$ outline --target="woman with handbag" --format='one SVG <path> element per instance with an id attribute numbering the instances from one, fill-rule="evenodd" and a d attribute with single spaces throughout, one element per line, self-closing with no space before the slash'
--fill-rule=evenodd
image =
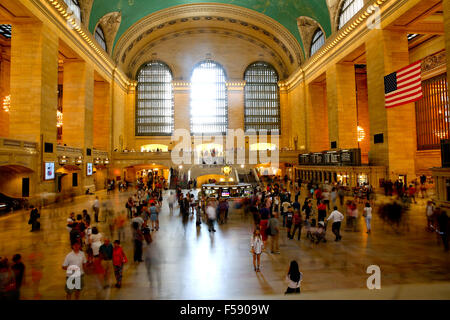
<path id="1" fill-rule="evenodd" d="M 120 243 L 119 239 L 114 241 L 113 256 L 113 260 L 114 272 L 116 280 L 116 283 L 115 287 L 117 288 L 121 288 L 122 283 L 122 279 L 123 269 L 124 264 L 128 262 L 127 258 L 121 246 L 120 247 Z"/>

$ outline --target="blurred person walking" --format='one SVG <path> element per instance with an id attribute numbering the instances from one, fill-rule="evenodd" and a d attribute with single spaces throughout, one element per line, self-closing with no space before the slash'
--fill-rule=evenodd
<path id="1" fill-rule="evenodd" d="M 294 227 L 292 232 L 290 235 L 290 237 L 291 241 L 294 237 L 297 230 L 298 230 L 298 240 L 300 240 L 301 236 L 302 226 L 303 222 L 302 217 L 300 211 L 296 210 L 294 213 L 293 219 L 293 223 Z"/>
<path id="2" fill-rule="evenodd" d="M 121 246 L 120 245 L 120 241 L 115 239 L 114 243 L 114 247 L 112 257 L 116 282 L 115 287 L 117 288 L 121 288 L 122 284 L 122 280 L 123 268 L 124 264 L 128 262 L 128 260 Z"/>
<path id="3" fill-rule="evenodd" d="M 268 223 L 268 230 L 270 230 L 271 248 L 271 253 L 274 254 L 280 254 L 279 245 L 279 228 L 278 213 L 274 212 Z"/>
<path id="4" fill-rule="evenodd" d="M 366 202 L 365 207 L 363 212 L 363 216 L 365 220 L 366 224 L 367 232 L 365 232 L 369 234 L 371 231 L 372 210 L 372 208 L 369 202 Z"/>
<path id="5" fill-rule="evenodd" d="M 23 284 L 25 284 L 24 278 L 25 272 L 25 266 L 22 261 L 22 258 L 20 254 L 15 254 L 12 259 L 13 263 L 11 267 L 15 277 L 15 295 L 14 299 L 16 300 L 20 300 L 21 295 L 20 291 Z"/>
<path id="6" fill-rule="evenodd" d="M 99 221 L 99 216 L 100 204 L 98 196 L 97 196 L 94 201 L 93 208 L 95 220 L 96 223 L 100 222 Z"/>

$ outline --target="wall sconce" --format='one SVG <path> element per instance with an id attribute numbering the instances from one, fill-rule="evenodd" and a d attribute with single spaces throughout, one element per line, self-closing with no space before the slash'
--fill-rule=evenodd
<path id="1" fill-rule="evenodd" d="M 96 158 L 94 161 L 95 164 L 100 164 L 100 158 Z"/>
<path id="2" fill-rule="evenodd" d="M 83 158 L 84 157 L 80 156 L 76 158 L 75 162 L 78 166 L 79 165 L 83 163 Z"/>
<path id="3" fill-rule="evenodd" d="M 103 162 L 105 163 L 103 164 L 109 164 L 110 162 L 108 158 L 107 158 L 106 159 L 105 158 Z"/>
<path id="4" fill-rule="evenodd" d="M 360 142 L 364 140 L 365 138 L 365 131 L 361 126 L 357 126 L 357 138 L 358 142 Z"/>
<path id="5" fill-rule="evenodd" d="M 3 109 L 5 112 L 9 112 L 10 110 L 11 99 L 11 95 L 7 95 L 9 96 L 5 96 L 5 98 L 3 100 Z"/>
<path id="6" fill-rule="evenodd" d="M 57 113 L 57 127 L 59 128 L 63 126 L 63 114 L 62 112 L 58 110 Z"/>
<path id="7" fill-rule="evenodd" d="M 68 157 L 66 156 L 62 156 L 60 157 L 59 158 L 59 164 L 62 166 L 68 163 Z"/>

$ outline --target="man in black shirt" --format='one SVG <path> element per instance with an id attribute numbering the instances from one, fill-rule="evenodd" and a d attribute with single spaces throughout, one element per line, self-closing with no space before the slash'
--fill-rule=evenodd
<path id="1" fill-rule="evenodd" d="M 105 289 L 109 287 L 110 287 L 110 277 L 112 266 L 113 246 L 110 242 L 109 238 L 104 238 L 104 243 L 100 246 L 99 250 L 99 254 L 102 260 L 102 265 L 105 271 L 104 280 L 104 287 Z"/>

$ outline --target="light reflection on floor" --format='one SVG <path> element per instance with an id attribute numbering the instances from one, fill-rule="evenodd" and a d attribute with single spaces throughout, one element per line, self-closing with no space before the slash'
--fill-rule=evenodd
<path id="1" fill-rule="evenodd" d="M 436 284 L 446 289 L 440 292 L 440 299 L 450 299 L 450 254 L 444 252 L 436 236 L 425 231 L 424 200 L 411 211 L 410 233 L 397 235 L 388 227 L 383 226 L 376 216 L 373 222 L 373 233 L 368 237 L 360 219 L 359 232 L 343 231 L 343 241 L 336 243 L 330 229 L 327 234 L 328 243 L 315 245 L 305 240 L 303 232 L 302 241 L 288 240 L 284 231 L 280 240 L 281 255 L 262 254 L 262 273 L 254 274 L 249 251 L 249 239 L 252 228 L 251 217 L 245 217 L 240 210 L 233 210 L 228 224 L 218 227 L 216 234 L 210 234 L 204 224 L 197 230 L 194 217 L 184 227 L 176 209 L 174 216 L 170 216 L 165 202 L 161 215 L 161 229 L 153 235 L 154 243 L 144 247 L 144 262 L 140 264 L 128 263 L 125 269 L 122 289 L 100 289 L 91 275 L 86 277 L 86 287 L 82 294 L 82 299 L 226 299 L 279 298 L 286 289 L 285 276 L 291 258 L 299 261 L 304 277 L 301 295 L 295 298 L 357 298 L 362 295 L 354 292 L 366 292 L 366 267 L 373 264 L 380 265 L 382 272 L 382 287 L 391 294 L 388 289 L 400 285 L 407 285 L 407 292 L 413 292 L 416 285 L 418 295 L 427 298 L 427 290 L 421 285 Z M 94 196 L 83 196 L 74 201 L 48 207 L 42 211 L 42 232 L 31 233 L 27 224 L 28 214 L 18 212 L 13 215 L 0 218 L 0 255 L 11 257 L 16 253 L 22 253 L 27 269 L 27 284 L 23 291 L 23 299 L 64 299 L 65 272 L 60 267 L 69 249 L 69 237 L 65 225 L 69 212 L 81 213 L 82 209 L 91 209 Z M 103 202 L 117 212 L 125 211 L 124 203 L 128 195 L 116 193 L 110 196 L 100 193 Z M 132 261 L 131 235 L 127 227 L 124 247 L 127 255 Z M 99 224 L 100 231 L 111 237 L 108 225 L 109 216 L 106 221 Z M 40 273 L 43 278 L 38 282 Z M 397 297 L 393 294 L 386 298 Z"/>

